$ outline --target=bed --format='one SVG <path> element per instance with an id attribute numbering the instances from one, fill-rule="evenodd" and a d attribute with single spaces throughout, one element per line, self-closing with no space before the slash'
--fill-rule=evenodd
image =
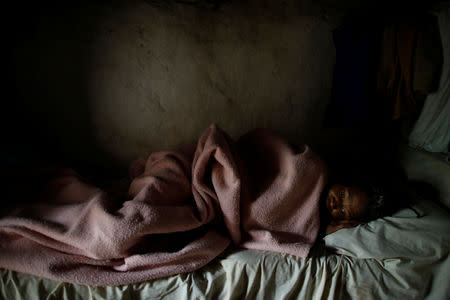
<path id="1" fill-rule="evenodd" d="M 51 10 L 36 24 L 36 37 L 21 37 L 23 45 L 14 49 L 14 81 L 20 92 L 18 112 L 26 112 L 23 122 L 25 129 L 17 127 L 6 138 L 27 136 L 28 144 L 17 138 L 11 140 L 15 146 L 2 151 L 2 158 L 7 157 L 7 165 L 35 160 L 42 153 L 55 158 L 54 148 L 59 148 L 58 157 L 68 158 L 64 163 L 72 163 L 88 170 L 103 167 L 106 172 L 123 172 L 128 163 L 138 156 L 192 141 L 208 124 L 217 122 L 234 138 L 258 126 L 274 129 L 291 142 L 304 141 L 327 154 L 342 150 L 342 146 L 361 134 L 357 128 L 323 128 L 333 88 L 333 71 L 338 58 L 333 41 L 333 31 L 342 21 L 341 10 L 330 14 L 329 7 L 288 1 L 282 5 L 268 1 L 265 7 L 255 3 L 225 3 L 205 1 L 183 1 L 188 3 L 149 1 L 130 1 L 126 3 L 102 3 L 77 6 L 73 11 Z M 401 165 L 409 181 L 404 202 L 411 204 L 393 214 L 353 228 L 339 230 L 316 241 L 307 258 L 276 252 L 228 247 L 210 262 L 193 271 L 125 285 L 86 285 L 53 280 L 8 269 L 0 269 L 0 298 L 5 299 L 344 299 L 450 299 L 450 251 L 450 167 L 447 153 L 433 153 L 411 147 L 400 139 L 395 144 L 395 158 Z M 440 12 L 440 25 L 448 23 L 449 9 L 445 7 Z M 448 66 L 448 53 L 444 51 L 444 65 Z M 434 192 L 419 187 L 427 183 Z M 387 137 L 378 150 L 389 143 Z M 87 18 L 79 24 L 80 14 Z M 64 21 L 59 13 L 67 14 Z"/>
<path id="2" fill-rule="evenodd" d="M 380 219 L 356 228 L 341 230 L 327 236 L 314 247 L 309 258 L 303 259 L 290 255 L 262 251 L 237 249 L 230 248 L 206 266 L 196 271 L 141 283 L 117 286 L 90 286 L 65 283 L 3 269 L 1 271 L 1 296 L 5 299 L 29 299 L 30 297 L 52 299 L 191 299 L 385 299 L 405 298 L 412 299 L 448 299 L 450 292 L 448 281 L 450 269 L 450 234 L 448 230 L 450 223 L 450 214 L 434 201 L 417 196 L 414 200 L 414 208 L 420 212 L 423 217 L 418 218 L 411 209 L 404 209 L 392 216 Z"/>

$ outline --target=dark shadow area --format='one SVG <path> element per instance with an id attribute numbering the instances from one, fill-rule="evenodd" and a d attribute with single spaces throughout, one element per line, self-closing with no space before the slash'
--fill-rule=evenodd
<path id="1" fill-rule="evenodd" d="M 430 200 L 432 201 L 442 209 L 442 210 L 450 213 L 450 208 L 448 207 L 440 201 L 439 193 L 438 189 L 431 184 L 426 182 L 414 180 L 410 180 L 412 181 L 409 181 L 409 186 L 412 192 L 416 195 L 424 199 Z"/>
<path id="2" fill-rule="evenodd" d="M 92 174 L 99 173 L 103 175 L 119 173 L 117 166 L 104 163 L 111 159 L 98 146 L 92 133 L 91 114 L 89 107 L 89 76 L 91 59 L 91 46 L 96 34 L 96 27 L 111 11 L 111 6 L 117 5 L 114 1 L 78 2 L 71 3 L 51 1 L 8 2 L 2 21 L 4 59 L 6 63 L 3 92 L 1 127 L 4 146 L 1 151 L 1 164 L 6 167 L 25 166 L 32 166 L 36 164 L 49 163 L 72 167 L 81 173 Z"/>

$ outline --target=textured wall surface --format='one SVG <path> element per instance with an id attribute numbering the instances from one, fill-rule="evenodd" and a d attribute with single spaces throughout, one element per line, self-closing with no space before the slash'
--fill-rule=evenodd
<path id="1" fill-rule="evenodd" d="M 249 1 L 244 4 L 226 2 L 217 9 L 178 4 L 162 8 L 143 1 L 132 1 L 125 4 L 89 4 L 65 11 L 59 10 L 39 19 L 33 37 L 25 36 L 14 55 L 17 85 L 27 108 L 57 142 L 66 155 L 81 159 L 106 162 L 112 160 L 124 164 L 139 155 L 146 155 L 151 151 L 172 148 L 181 143 L 192 141 L 211 123 L 217 123 L 235 137 L 255 127 L 271 127 L 292 140 L 302 141 L 312 139 L 319 133 L 325 108 L 330 95 L 335 53 L 332 37 L 332 26 L 310 6 L 297 1 L 286 1 L 280 5 L 278 1 Z"/>

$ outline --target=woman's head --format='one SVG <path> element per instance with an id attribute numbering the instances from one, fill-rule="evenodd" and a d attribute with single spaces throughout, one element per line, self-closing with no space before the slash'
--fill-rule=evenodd
<path id="1" fill-rule="evenodd" d="M 346 186 L 338 184 L 333 184 L 329 190 L 326 200 L 326 205 L 329 212 L 334 220 L 349 220 L 362 219 L 366 214 L 368 209 L 369 201 L 368 197 L 364 190 L 358 187 Z"/>
<path id="2" fill-rule="evenodd" d="M 334 220 L 368 220 L 375 219 L 383 215 L 384 201 L 384 197 L 378 188 L 348 185 L 333 184 L 328 191 L 326 199 L 326 205 L 327 209 Z"/>

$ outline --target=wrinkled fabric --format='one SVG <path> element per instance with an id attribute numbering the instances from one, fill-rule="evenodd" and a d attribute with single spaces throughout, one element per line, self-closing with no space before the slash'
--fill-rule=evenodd
<path id="1" fill-rule="evenodd" d="M 287 253 L 306 258 L 317 237 L 320 224 L 319 213 L 319 198 L 326 181 L 326 168 L 322 161 L 306 146 L 292 147 L 279 137 L 266 130 L 256 130 L 235 142 L 214 124 L 200 136 L 194 155 L 181 151 L 168 151 L 152 153 L 147 159 L 138 159 L 129 166 L 132 179 L 126 198 L 116 197 L 86 182 L 75 173 L 65 171 L 47 184 L 38 198 L 44 201 L 19 207 L 10 216 L 0 219 L 0 267 L 63 281 L 94 285 L 115 285 L 132 283 L 196 270 L 214 259 L 232 242 L 239 247 Z"/>

